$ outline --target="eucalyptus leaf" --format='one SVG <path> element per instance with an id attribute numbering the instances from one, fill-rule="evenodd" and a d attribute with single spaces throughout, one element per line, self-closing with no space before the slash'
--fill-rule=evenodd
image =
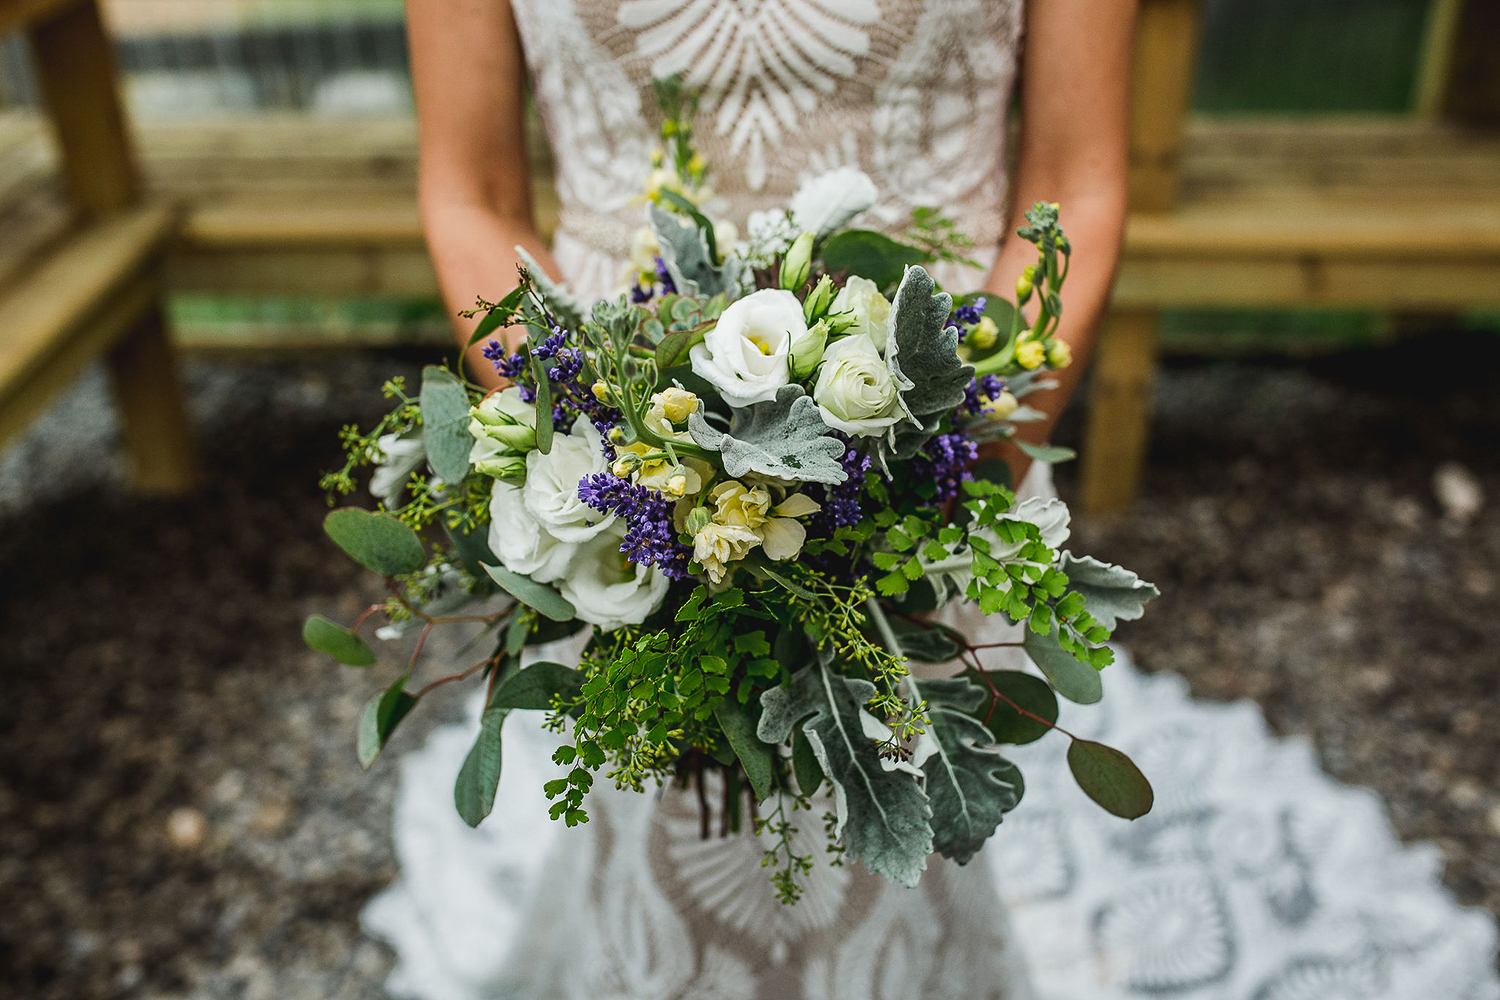
<path id="1" fill-rule="evenodd" d="M 847 230 L 825 240 L 819 256 L 828 272 L 843 272 L 865 278 L 875 283 L 883 292 L 900 282 L 906 266 L 930 262 L 931 256 L 919 248 L 898 242 L 879 232 L 871 230 Z"/>
<path id="2" fill-rule="evenodd" d="M 1093 741 L 1075 739 L 1070 745 L 1067 755 L 1068 764 L 1078 784 L 1091 799 L 1113 815 L 1127 819 L 1137 819 L 1150 811 L 1154 803 L 1154 792 L 1148 780 L 1128 756 L 1118 750 Z"/>
<path id="3" fill-rule="evenodd" d="M 555 696 L 569 702 L 576 698 L 582 687 L 582 674 L 577 670 L 551 661 L 540 661 L 515 671 L 497 684 L 489 703 L 491 708 L 543 710 L 551 710 Z"/>
<path id="4" fill-rule="evenodd" d="M 359 761 L 363 768 L 368 769 L 374 762 L 396 728 L 416 704 L 418 699 L 404 690 L 409 675 L 404 674 L 384 691 L 375 695 L 366 703 L 358 722 L 356 748 Z"/>
<path id="5" fill-rule="evenodd" d="M 846 481 L 847 474 L 839 460 L 847 449 L 843 442 L 831 436 L 819 413 L 818 406 L 800 385 L 790 384 L 779 389 L 775 400 L 758 403 L 736 410 L 728 434 L 718 431 L 707 422 L 700 408 L 689 415 L 688 428 L 693 440 L 702 447 L 720 452 L 724 466 L 730 476 L 739 477 L 751 472 L 796 481 L 836 484 Z"/>
<path id="6" fill-rule="evenodd" d="M 1103 693 L 1099 672 L 1089 665 L 1078 661 L 1073 655 L 1060 646 L 1058 628 L 1054 624 L 1052 632 L 1041 636 L 1029 628 L 1025 629 L 1023 640 L 1024 650 L 1060 695 L 1078 704 L 1094 704 L 1101 700 Z"/>
<path id="7" fill-rule="evenodd" d="M 870 682 L 837 674 L 831 668 L 831 653 L 819 651 L 819 663 L 794 673 L 786 686 L 768 689 L 762 696 L 763 713 L 757 732 L 763 743 L 782 744 L 799 723 L 823 772 L 834 784 L 837 816 L 835 836 L 841 838 L 850 860 L 861 859 L 869 871 L 909 887 L 918 884 L 934 842 L 929 800 L 912 773 L 883 768 L 873 740 L 865 735 L 861 711 L 876 690 Z"/>
<path id="8" fill-rule="evenodd" d="M 988 681 L 979 681 L 984 688 L 991 686 L 1024 710 L 1055 724 L 1059 713 L 1057 696 L 1047 682 L 1031 674 L 1020 671 L 985 671 L 984 676 Z M 987 726 L 997 744 L 1025 745 L 1036 741 L 1051 731 L 1051 727 L 1021 714 L 1004 700 L 996 700 L 992 709 L 987 709 L 988 717 Z M 977 676 L 973 670 L 965 676 Z"/>
<path id="9" fill-rule="evenodd" d="M 351 666 L 369 666 L 377 661 L 373 650 L 357 635 L 321 615 L 313 615 L 306 620 L 303 629 L 304 642 L 313 650 L 330 655 L 339 663 Z"/>
<path id="10" fill-rule="evenodd" d="M 910 659 L 927 663 L 946 663 L 956 659 L 966 646 L 967 640 L 961 633 L 947 625 L 933 621 L 918 623 L 896 616 L 892 616 L 888 621 L 900 646 L 900 651 Z"/>
<path id="11" fill-rule="evenodd" d="M 937 429 L 941 420 L 964 401 L 966 390 L 974 375 L 973 367 L 963 362 L 957 354 L 958 330 L 947 323 L 953 306 L 950 294 L 936 291 L 936 284 L 924 268 L 913 265 L 906 270 L 893 300 L 887 335 L 886 362 L 894 381 L 899 388 L 902 405 L 912 422 L 900 421 L 891 428 L 883 445 L 898 459 L 910 459 Z"/>
<path id="12" fill-rule="evenodd" d="M 487 538 L 487 529 L 483 528 L 467 532 L 445 525 L 444 530 L 453 545 L 462 566 L 470 575 L 483 581 L 487 577 L 482 564 L 494 564 L 499 561 L 490 548 Z"/>
<path id="13" fill-rule="evenodd" d="M 470 421 L 469 397 L 464 387 L 452 374 L 442 367 L 430 365 L 424 368 L 419 399 L 423 425 L 422 436 L 429 463 L 437 476 L 448 483 L 459 483 L 469 470 L 469 456 L 475 441 L 467 428 Z"/>
<path id="14" fill-rule="evenodd" d="M 1146 603 L 1159 596 L 1159 590 L 1152 584 L 1143 580 L 1133 571 L 1086 556 L 1078 557 L 1064 550 L 1059 567 L 1069 578 L 1069 588 L 1084 596 L 1086 611 L 1106 628 L 1112 631 L 1119 621 L 1132 621 L 1141 618 Z"/>
<path id="15" fill-rule="evenodd" d="M 1012 442 L 1022 451 L 1035 460 L 1051 464 L 1061 463 L 1076 458 L 1076 452 L 1072 449 L 1063 446 L 1047 445 L 1038 445 L 1013 437 Z"/>
<path id="16" fill-rule="evenodd" d="M 576 608 L 552 588 L 499 566 L 485 564 L 484 569 L 495 582 L 519 601 L 533 608 L 541 614 L 556 621 L 563 622 L 576 618 Z"/>
<path id="17" fill-rule="evenodd" d="M 537 417 L 535 424 L 536 448 L 542 455 L 550 454 L 554 437 L 552 392 L 549 369 L 544 358 L 533 354 L 531 358 L 531 366 L 536 383 L 534 403 Z"/>
<path id="18" fill-rule="evenodd" d="M 1019 803 L 1024 787 L 1020 772 L 991 742 L 991 734 L 973 713 L 988 701 L 985 691 L 963 677 L 917 682 L 912 677 L 906 680 L 916 698 L 927 703 L 930 733 L 937 747 L 923 763 L 927 794 L 931 803 L 935 850 L 960 864 L 966 864 L 994 832 L 1005 814 Z"/>
<path id="19" fill-rule="evenodd" d="M 725 697 L 714 710 L 714 715 L 745 771 L 757 800 L 764 801 L 770 794 L 773 775 L 773 748 L 758 738 L 755 723 L 743 706 L 734 698 Z"/>
<path id="20" fill-rule="evenodd" d="M 373 513 L 356 507 L 346 507 L 329 512 L 324 521 L 324 532 L 347 554 L 358 563 L 384 576 L 395 576 L 415 572 L 426 564 L 426 554 L 421 539 L 413 530 L 390 515 Z"/>
<path id="21" fill-rule="evenodd" d="M 490 706 L 482 713 L 480 730 L 458 773 L 454 788 L 454 801 L 459 815 L 468 826 L 476 828 L 493 809 L 502 767 L 502 728 L 510 710 Z"/>
<path id="22" fill-rule="evenodd" d="M 738 286 L 738 262 L 736 258 L 728 259 L 722 267 L 716 264 L 712 251 L 699 226 L 653 203 L 649 205 L 650 219 L 657 236 L 660 254 L 678 292 L 684 295 L 710 297 L 722 293 L 731 294 Z"/>
<path id="23" fill-rule="evenodd" d="M 524 291 L 523 287 L 517 286 L 483 316 L 465 346 L 470 347 L 489 336 L 503 325 L 511 321 L 514 309 L 520 304 Z"/>

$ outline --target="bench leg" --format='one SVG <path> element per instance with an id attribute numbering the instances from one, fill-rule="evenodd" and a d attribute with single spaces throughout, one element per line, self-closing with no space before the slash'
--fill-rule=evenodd
<path id="1" fill-rule="evenodd" d="M 1082 507 L 1088 514 L 1122 514 L 1132 506 L 1138 494 L 1145 457 L 1156 359 L 1158 316 L 1154 309 L 1117 310 L 1109 315 L 1096 350 L 1086 435 L 1082 457 Z"/>
<path id="2" fill-rule="evenodd" d="M 190 429 L 177 376 L 175 355 L 167 337 L 165 319 L 159 303 L 148 312 L 135 329 L 124 337 L 108 356 L 108 367 L 121 420 L 123 441 L 131 464 L 133 484 L 138 491 L 152 495 L 178 496 L 190 492 L 197 482 L 197 467 Z"/>

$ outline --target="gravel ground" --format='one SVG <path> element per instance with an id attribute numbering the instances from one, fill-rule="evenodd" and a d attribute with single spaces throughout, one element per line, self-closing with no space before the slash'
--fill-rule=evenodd
<path id="1" fill-rule="evenodd" d="M 374 682 L 302 649 L 298 625 L 312 609 L 351 618 L 375 591 L 322 537 L 316 475 L 335 461 L 337 425 L 380 412 L 379 380 L 411 359 L 346 357 L 293 363 L 198 363 L 188 375 L 211 482 L 193 503 L 142 502 L 123 492 L 101 380 L 93 374 L 0 463 L 0 641 L 8 689 L 0 716 L 0 998 L 377 998 L 390 956 L 358 931 L 359 907 L 395 875 L 388 830 L 393 759 L 362 774 L 351 753 L 354 717 Z M 1500 713 L 1500 522 L 1500 338 L 1475 336 L 1470 343 L 1418 343 L 1301 366 L 1245 361 L 1172 365 L 1162 376 L 1147 501 L 1132 519 L 1079 526 L 1083 549 L 1128 564 L 1162 586 L 1164 598 L 1120 634 L 1146 668 L 1179 670 L 1202 698 L 1256 698 L 1278 731 L 1311 733 L 1333 775 L 1378 788 L 1402 837 L 1437 840 L 1449 857 L 1448 880 L 1462 900 L 1500 912 L 1500 736 L 1489 721 Z M 450 698 L 398 733 L 391 758 L 458 707 Z M 1460 381 L 1425 358 L 1477 356 Z M 1490 501 L 1468 511 L 1474 487 Z"/>

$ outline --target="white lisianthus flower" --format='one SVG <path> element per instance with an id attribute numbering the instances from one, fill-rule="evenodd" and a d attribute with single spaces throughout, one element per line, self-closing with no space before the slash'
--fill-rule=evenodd
<path id="1" fill-rule="evenodd" d="M 852 435 L 875 436 L 885 431 L 905 416 L 897 386 L 886 363 L 869 336 L 860 335 L 846 337 L 835 342 L 826 349 L 813 395 L 826 425 Z"/>
<path id="2" fill-rule="evenodd" d="M 570 434 L 559 434 L 554 437 L 550 453 L 530 452 L 527 456 L 527 473 L 523 493 L 526 506 L 537 522 L 559 541 L 576 544 L 588 541 L 614 522 L 615 515 L 605 515 L 584 503 L 578 496 L 578 484 L 586 477 L 607 472 L 609 467 L 604 454 L 602 438 L 586 415 L 579 415 Z"/>
<path id="3" fill-rule="evenodd" d="M 846 166 L 832 170 L 803 182 L 791 200 L 789 207 L 793 223 L 801 230 L 825 236 L 842 228 L 854 218 L 875 204 L 878 193 L 874 182 L 864 173 L 856 168 Z"/>
<path id="4" fill-rule="evenodd" d="M 490 506 L 491 522 L 488 535 L 490 549 L 506 569 L 544 583 L 554 582 L 565 574 L 577 549 L 576 545 L 560 542 L 543 528 L 527 507 L 521 487 L 498 481 L 493 486 Z"/>
<path id="5" fill-rule="evenodd" d="M 628 562 L 619 549 L 625 533 L 623 525 L 613 524 L 580 546 L 566 576 L 559 581 L 559 591 L 576 609 L 578 618 L 604 631 L 641 623 L 662 604 L 670 585 L 670 579 L 656 567 Z"/>
<path id="6" fill-rule="evenodd" d="M 874 282 L 861 276 L 850 276 L 833 300 L 829 308 L 830 314 L 851 313 L 854 317 L 854 323 L 847 329 L 851 335 L 864 334 L 870 337 L 882 357 L 886 349 L 891 303 L 882 295 Z"/>
<path id="7" fill-rule="evenodd" d="M 478 406 L 472 408 L 469 430 L 475 441 L 469 456 L 470 464 L 482 473 L 494 476 L 506 475 L 511 469 L 525 471 L 519 455 L 535 446 L 535 406 L 521 400 L 519 388 L 513 386 L 485 397 Z M 514 457 L 509 462 L 504 457 L 509 455 Z"/>
<path id="8" fill-rule="evenodd" d="M 807 332 L 807 327 L 801 304 L 792 292 L 778 289 L 762 289 L 735 301 L 726 308 L 702 342 L 691 349 L 690 357 L 693 373 L 715 385 L 730 406 L 741 407 L 774 399 L 779 388 L 788 383 L 790 376 L 788 358 L 791 341 Z"/>
<path id="9" fill-rule="evenodd" d="M 792 495 L 771 510 L 770 515 L 760 527 L 763 550 L 767 557 L 776 561 L 785 561 L 796 557 L 801 551 L 806 539 L 806 529 L 798 519 L 821 510 L 821 505 L 801 493 Z"/>
<path id="10" fill-rule="evenodd" d="M 425 445 L 420 433 L 404 437 L 393 434 L 379 436 L 376 443 L 384 458 L 377 463 L 370 480 L 369 487 L 370 493 L 389 506 L 396 506 L 392 503 L 400 494 L 408 478 L 426 459 Z"/>

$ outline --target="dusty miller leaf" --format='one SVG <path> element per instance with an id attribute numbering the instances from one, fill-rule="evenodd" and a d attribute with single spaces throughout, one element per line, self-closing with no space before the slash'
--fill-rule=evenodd
<path id="1" fill-rule="evenodd" d="M 798 384 L 780 387 L 774 401 L 761 402 L 736 411 L 728 434 L 711 427 L 699 409 L 689 416 L 688 429 L 694 441 L 702 447 L 721 452 L 725 469 L 731 476 L 738 477 L 752 471 L 789 480 L 835 484 L 844 482 L 848 475 L 839 461 L 845 451 L 845 445 L 829 434 L 829 429 L 823 422 L 816 403 Z"/>
<path id="2" fill-rule="evenodd" d="M 900 421 L 888 432 L 887 447 L 899 459 L 910 459 L 936 430 L 940 419 L 964 401 L 965 391 L 975 371 L 957 355 L 958 330 L 948 325 L 953 298 L 946 292 L 935 292 L 936 284 L 924 268 L 915 265 L 907 268 L 894 297 L 887 338 L 886 361 L 895 382 L 900 387 L 902 407 L 920 427 Z"/>
<path id="3" fill-rule="evenodd" d="M 1064 550 L 1059 567 L 1069 577 L 1069 588 L 1084 596 L 1086 611 L 1106 628 L 1113 630 L 1119 620 L 1132 621 L 1140 618 L 1148 601 L 1159 596 L 1159 590 L 1152 584 L 1143 580 L 1135 573 L 1120 566 L 1106 563 L 1089 556 L 1079 557 Z"/>
<path id="4" fill-rule="evenodd" d="M 872 740 L 864 734 L 861 709 L 875 691 L 871 683 L 834 673 L 830 666 L 831 655 L 820 651 L 819 663 L 795 673 L 785 687 L 772 688 L 762 695 L 763 714 L 757 731 L 762 742 L 778 744 L 786 740 L 798 722 L 819 764 L 834 786 L 838 824 L 834 834 L 842 839 L 849 859 L 861 858 L 869 871 L 909 887 L 917 885 L 933 847 L 932 813 L 927 797 L 911 773 L 885 770 Z"/>
<path id="5" fill-rule="evenodd" d="M 651 221 L 657 236 L 660 254 L 678 292 L 682 295 L 712 297 L 722 292 L 731 293 L 738 285 L 738 260 L 732 257 L 721 266 L 715 264 L 706 240 L 697 225 L 653 203 L 649 207 Z"/>
<path id="6" fill-rule="evenodd" d="M 926 701 L 935 749 L 923 764 L 927 794 L 931 803 L 935 850 L 960 864 L 966 864 L 992 835 L 1006 813 L 1018 804 L 1024 788 L 1020 771 L 992 743 L 992 735 L 972 713 L 989 700 L 984 690 L 964 678 L 921 681 L 920 688 L 908 677 L 916 697 Z"/>

